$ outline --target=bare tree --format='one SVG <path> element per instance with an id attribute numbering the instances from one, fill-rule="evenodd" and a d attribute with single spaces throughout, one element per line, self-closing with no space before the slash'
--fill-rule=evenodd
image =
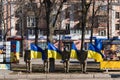
<path id="1" fill-rule="evenodd" d="M 38 24 L 41 17 L 41 12 L 42 14 L 44 10 L 46 12 L 43 14 L 46 14 L 46 21 L 47 35 L 47 42 L 50 42 L 48 41 L 52 42 L 53 40 L 53 36 L 54 34 L 53 33 L 55 29 L 57 19 L 62 8 L 64 2 L 66 2 L 66 0 L 59 0 L 61 1 L 57 0 L 39 0 L 39 2 L 37 4 L 39 3 L 39 6 L 37 6 L 38 10 L 38 11 L 35 10 L 32 4 L 34 3 L 33 0 L 29 0 L 31 4 L 32 10 L 34 11 L 35 15 L 36 22 L 35 33 L 35 42 L 37 45 L 38 35 Z M 53 16 L 52 12 L 53 13 L 54 12 L 54 8 L 57 7 L 56 14 Z M 59 2 L 59 6 L 58 4 Z"/>
<path id="2" fill-rule="evenodd" d="M 59 0 L 61 1 L 57 0 L 44 0 L 45 8 L 46 12 L 46 16 L 47 30 L 47 42 L 52 42 L 53 41 L 53 37 L 56 24 L 58 16 L 62 8 L 64 2 L 66 2 L 66 0 Z M 48 59 L 50 60 L 50 71 L 54 71 L 55 61 L 53 58 Z M 54 8 L 55 6 L 58 7 L 56 11 L 57 11 L 55 16 L 53 18 L 52 11 L 54 11 Z M 55 4 L 58 4 L 59 2 L 59 6 Z"/>
<path id="3" fill-rule="evenodd" d="M 26 9 L 25 10 L 29 11 L 32 11 L 34 14 L 36 22 L 34 30 L 35 34 L 35 43 L 37 46 L 38 42 L 38 32 L 40 24 L 40 21 L 43 16 L 42 17 L 43 12 L 46 16 L 45 15 L 46 25 L 47 32 L 46 30 L 47 34 L 47 42 L 52 42 L 53 40 L 53 35 L 55 34 L 53 34 L 56 27 L 56 23 L 60 12 L 62 8 L 64 2 L 66 2 L 66 0 L 59 0 L 61 1 L 57 0 L 34 0 L 36 1 L 32 0 L 24 0 L 20 3 L 17 4 L 19 4 L 19 8 L 22 7 L 22 9 Z M 56 12 L 56 14 L 55 15 L 51 14 L 54 12 L 54 8 L 57 7 Z M 23 26 L 21 31 L 22 35 L 24 35 L 24 33 L 23 28 L 24 30 Z M 27 9 L 25 6 L 28 5 L 31 7 L 29 8 L 28 9 L 28 10 Z M 25 16 L 22 14 L 22 19 L 24 19 L 23 17 Z M 22 24 L 24 24 L 24 21 L 22 21 Z M 24 11 L 23 13 L 25 13 Z"/>
<path id="4" fill-rule="evenodd" d="M 100 5 L 96 6 L 95 7 L 95 2 L 97 1 L 93 0 L 92 3 L 92 17 L 91 21 L 92 19 L 91 26 L 91 32 L 90 39 L 90 43 L 92 43 L 93 35 L 93 28 L 94 28 L 96 23 L 98 23 L 94 20 L 96 20 L 95 16 L 96 16 L 103 4 L 101 3 Z M 102 0 L 101 0 L 101 2 L 105 2 Z M 96 7 L 97 7 L 97 8 L 96 9 Z"/>
<path id="5" fill-rule="evenodd" d="M 108 0 L 107 11 L 107 36 L 108 40 L 110 37 L 109 33 L 110 35 L 109 28 L 109 15 L 110 5 L 110 1 L 111 1 L 113 0 Z"/>
<path id="6" fill-rule="evenodd" d="M 64 2 L 66 2 L 66 0 L 59 0 L 61 1 L 57 0 L 44 0 L 45 8 L 46 12 L 46 16 L 47 28 L 47 42 L 52 42 L 53 41 L 53 37 L 52 37 L 54 33 L 52 32 L 54 32 L 57 20 L 57 19 L 62 8 Z M 55 7 L 58 7 L 56 11 L 56 13 L 53 18 L 52 12 L 53 12 Z M 59 6 L 58 4 L 59 2 Z"/>
<path id="7" fill-rule="evenodd" d="M 3 41 L 7 39 L 6 38 L 7 33 L 4 32 L 6 32 L 5 28 L 6 29 L 5 25 L 4 12 L 3 5 L 4 7 L 3 0 L 1 0 L 0 3 L 1 3 L 0 6 L 1 10 L 0 8 L 0 19 L 1 17 L 0 23 L 2 32 L 2 36 L 3 38 L 2 39 Z M 2 27 L 4 27 L 4 30 L 2 30 Z"/>
<path id="8" fill-rule="evenodd" d="M 90 1 L 86 0 L 82 0 L 82 31 L 81 44 L 81 56 L 80 54 L 81 57 L 80 62 L 82 65 L 82 72 L 86 72 L 86 62 L 87 54 L 88 53 L 84 52 L 83 48 L 84 46 L 85 36 L 84 38 L 86 29 L 87 20 L 89 9 L 92 3 L 93 7 L 92 5 L 93 8 L 92 9 L 92 17 L 91 21 L 92 19 L 91 30 L 91 35 L 90 42 L 92 42 L 93 33 L 93 29 L 95 25 L 96 21 L 95 22 L 95 17 L 99 11 L 101 6 L 102 6 L 102 3 L 98 6 L 97 5 L 97 9 L 95 5 L 95 0 L 88 0 Z M 101 2 L 105 1 L 103 0 L 101 0 Z M 109 31 L 108 32 L 109 34 Z"/>
<path id="9" fill-rule="evenodd" d="M 42 0 L 39 0 L 36 4 L 35 6 L 34 3 L 36 3 L 32 1 L 34 0 L 29 0 L 30 2 L 31 8 L 34 13 L 36 22 L 35 29 L 35 43 L 37 46 L 38 40 L 38 24 L 41 16 L 42 8 L 43 4 L 42 6 Z M 36 5 L 36 10 L 35 8 Z"/>

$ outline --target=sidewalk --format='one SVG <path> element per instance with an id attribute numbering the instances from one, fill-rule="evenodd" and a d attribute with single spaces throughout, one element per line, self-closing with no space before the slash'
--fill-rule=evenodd
<path id="1" fill-rule="evenodd" d="M 47 74 L 43 73 L 25 73 L 27 74 L 19 72 L 18 74 L 9 74 L 3 75 L 5 74 L 0 75 L 0 79 L 9 80 L 114 80 L 110 77 L 112 76 L 110 74 L 102 73 L 89 73 L 91 74 L 87 73 L 89 74 L 74 73 L 76 74 L 66 73 L 68 74 L 62 73 L 56 73 L 58 74 L 54 73 L 45 73 Z M 118 79 L 119 78 L 114 78 L 114 79 L 115 80 L 119 80 L 120 78 Z"/>
<path id="2" fill-rule="evenodd" d="M 37 73 L 33 73 L 35 72 L 31 73 L 24 72 L 18 71 L 16 72 L 8 70 L 0 70 L 0 80 L 120 80 L 120 74 L 119 70 L 118 72 L 111 72 L 113 71 L 107 72 L 89 72 L 86 74 L 84 74 L 80 72 L 65 73 L 60 72 L 62 73 L 59 72 L 49 73 L 39 73 L 41 72 Z"/>
<path id="3" fill-rule="evenodd" d="M 112 72 L 113 71 L 107 72 L 99 72 L 95 71 L 94 73 L 94 71 L 90 72 L 88 70 L 88 74 L 84 74 L 80 72 L 80 68 L 78 67 L 81 67 L 77 65 L 79 64 L 76 64 L 72 67 L 75 68 L 76 68 L 75 71 L 68 73 L 64 73 L 64 71 L 63 66 L 61 62 L 60 64 L 60 60 L 56 60 L 56 64 L 59 66 L 56 68 L 60 68 L 59 71 L 57 71 L 53 73 L 46 73 L 38 71 L 39 72 L 26 73 L 28 72 L 23 72 L 20 70 L 16 71 L 4 70 L 0 70 L 0 80 L 120 80 L 120 71 L 116 71 Z M 34 65 L 35 68 L 39 68 L 37 69 L 35 70 L 40 70 L 41 67 L 39 67 L 41 63 L 42 65 L 42 60 L 37 59 L 35 60 L 36 59 L 32 60 L 32 63 L 37 65 Z M 13 66 L 19 69 L 20 69 L 24 68 L 25 71 L 25 65 L 25 64 L 23 60 L 24 59 L 21 59 L 19 64 L 15 64 L 17 65 Z M 95 68 L 95 65 L 91 65 L 94 66 Z M 63 71 L 61 71 L 62 69 Z"/>

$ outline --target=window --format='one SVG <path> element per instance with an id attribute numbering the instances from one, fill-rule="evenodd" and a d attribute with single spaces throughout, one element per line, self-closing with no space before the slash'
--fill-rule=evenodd
<path id="1" fill-rule="evenodd" d="M 106 11 L 107 9 L 107 5 L 102 5 L 104 6 L 100 6 L 100 10 L 102 10 Z"/>
<path id="2" fill-rule="evenodd" d="M 42 48 L 44 51 L 47 47 L 47 43 L 45 42 L 38 42 L 38 46 Z"/>
<path id="3" fill-rule="evenodd" d="M 70 24 L 66 24 L 66 30 L 70 30 Z"/>
<path id="4" fill-rule="evenodd" d="M 100 31 L 99 32 L 99 36 L 106 36 L 106 30 L 102 30 Z"/>
<path id="5" fill-rule="evenodd" d="M 30 36 L 34 36 L 35 34 L 34 29 L 28 29 L 28 35 Z"/>
<path id="6" fill-rule="evenodd" d="M 3 34 L 2 36 L 2 34 L 3 30 L 0 29 L 0 41 L 2 41 Z"/>
<path id="7" fill-rule="evenodd" d="M 120 24 L 115 24 L 115 30 L 120 30 Z"/>
<path id="8" fill-rule="evenodd" d="M 73 34 L 75 32 L 72 30 L 70 30 L 70 34 Z"/>
<path id="9" fill-rule="evenodd" d="M 44 35 L 44 31 L 39 29 L 38 30 L 38 36 L 43 35 Z"/>
<path id="10" fill-rule="evenodd" d="M 98 22 L 107 22 L 107 16 L 103 15 L 98 15 L 97 18 L 98 18 Z"/>
<path id="11" fill-rule="evenodd" d="M 35 27 L 36 25 L 35 26 L 36 22 L 35 17 L 34 16 L 30 16 L 28 17 L 27 18 L 27 27 Z"/>
<path id="12" fill-rule="evenodd" d="M 118 0 L 118 3 L 120 3 L 120 0 Z"/>
<path id="13" fill-rule="evenodd" d="M 86 34 L 88 35 L 91 34 L 91 30 L 86 30 Z"/>
<path id="14" fill-rule="evenodd" d="M 120 12 L 116 12 L 115 16 L 116 18 L 120 18 Z"/>
<path id="15" fill-rule="evenodd" d="M 75 30 L 70 30 L 70 34 L 80 34 L 81 36 L 81 30 L 79 29 L 73 29 Z"/>
<path id="16" fill-rule="evenodd" d="M 89 46 L 88 48 L 89 45 L 89 42 L 85 42 L 84 45 L 84 49 L 87 50 L 88 50 Z"/>
<path id="17" fill-rule="evenodd" d="M 28 28 L 27 31 L 28 36 L 35 36 L 35 28 Z M 39 38 L 42 34 L 43 36 L 45 32 L 46 31 L 38 29 L 37 31 L 39 31 L 37 33 Z"/>

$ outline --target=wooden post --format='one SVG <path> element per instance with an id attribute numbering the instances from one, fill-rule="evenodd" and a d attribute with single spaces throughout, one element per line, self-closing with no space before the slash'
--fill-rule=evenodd
<path id="1" fill-rule="evenodd" d="M 80 63 L 82 73 L 86 73 L 86 70 L 87 66 L 86 68 L 87 64 L 87 57 L 88 51 L 86 51 L 82 50 L 84 51 L 79 51 L 78 58 L 78 59 Z"/>
<path id="2" fill-rule="evenodd" d="M 67 67 L 67 71 L 65 72 L 69 73 L 69 60 L 67 60 L 67 65 L 66 63 Z"/>
<path id="3" fill-rule="evenodd" d="M 31 72 L 32 70 L 31 58 L 30 54 L 30 50 L 25 50 L 24 59 L 24 60 L 26 64 L 26 70 L 27 72 Z"/>
<path id="4" fill-rule="evenodd" d="M 29 71 L 31 74 L 32 70 L 32 63 L 30 59 L 29 64 Z"/>
<path id="5" fill-rule="evenodd" d="M 32 72 L 30 63 L 32 62 L 29 60 L 27 60 L 26 63 L 26 72 L 30 72 L 28 73 Z"/>
<path id="6" fill-rule="evenodd" d="M 50 72 L 54 72 L 55 70 L 55 59 L 53 58 L 49 58 L 49 65 L 50 69 L 49 70 Z"/>
<path id="7" fill-rule="evenodd" d="M 49 65 L 49 60 L 48 58 L 47 65 L 47 72 L 49 73 L 50 68 Z"/>
<path id="8" fill-rule="evenodd" d="M 45 72 L 45 74 L 47 69 L 46 66 L 46 61 L 44 59 L 43 66 Z"/>
<path id="9" fill-rule="evenodd" d="M 45 73 L 48 72 L 49 72 L 48 64 L 48 60 L 44 60 L 43 66 L 44 64 L 44 69 Z"/>

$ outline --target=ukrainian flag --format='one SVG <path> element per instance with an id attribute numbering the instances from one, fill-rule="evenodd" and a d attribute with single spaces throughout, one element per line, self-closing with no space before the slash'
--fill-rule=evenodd
<path id="1" fill-rule="evenodd" d="M 95 45 L 99 50 L 103 58 L 106 57 L 101 53 L 103 49 L 103 47 L 102 40 L 100 39 L 95 38 Z"/>
<path id="2" fill-rule="evenodd" d="M 20 42 L 18 41 L 11 41 L 11 62 L 18 62 L 20 58 Z"/>
<path id="3" fill-rule="evenodd" d="M 60 50 L 54 46 L 54 44 L 48 42 L 48 58 L 61 59 L 62 58 L 62 54 Z"/>
<path id="4" fill-rule="evenodd" d="M 102 50 L 102 40 L 100 39 L 95 38 L 95 46 L 100 50 Z"/>
<path id="5" fill-rule="evenodd" d="M 4 46 L 0 46 L 0 54 L 4 53 L 3 52 Z"/>
<path id="6" fill-rule="evenodd" d="M 45 54 L 43 49 L 36 45 L 32 43 L 30 46 L 31 54 L 31 58 L 42 58 L 42 60 L 48 59 L 47 58 Z"/>
<path id="7" fill-rule="evenodd" d="M 70 58 L 77 59 L 77 54 L 79 53 L 74 43 L 72 43 L 71 53 L 70 54 Z"/>
<path id="8" fill-rule="evenodd" d="M 96 62 L 100 62 L 103 61 L 103 55 L 97 47 L 91 43 L 89 44 L 88 53 L 88 58 L 92 58 L 96 60 Z"/>

